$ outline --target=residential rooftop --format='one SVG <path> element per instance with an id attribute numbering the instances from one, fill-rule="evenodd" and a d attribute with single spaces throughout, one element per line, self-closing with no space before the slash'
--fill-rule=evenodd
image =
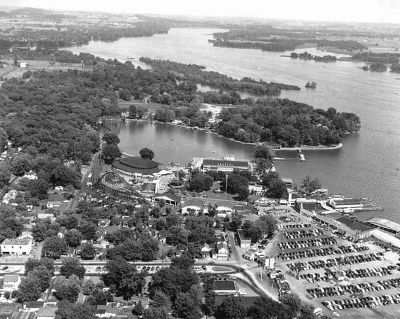
<path id="1" fill-rule="evenodd" d="M 28 245 L 31 241 L 32 243 L 32 238 L 25 236 L 27 237 L 22 237 L 11 239 L 8 238 L 4 240 L 1 244 L 2 245 Z"/>

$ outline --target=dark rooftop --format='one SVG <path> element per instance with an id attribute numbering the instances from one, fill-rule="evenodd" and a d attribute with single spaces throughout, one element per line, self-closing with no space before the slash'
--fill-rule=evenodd
<path id="1" fill-rule="evenodd" d="M 156 162 L 151 160 L 142 158 L 137 156 L 133 157 L 127 157 L 119 159 L 118 161 L 123 164 L 129 166 L 136 168 L 143 169 L 148 169 L 157 168 L 159 165 L 160 164 Z"/>
<path id="2" fill-rule="evenodd" d="M 214 290 L 219 291 L 236 291 L 236 289 L 234 281 L 230 280 L 218 280 L 214 281 Z"/>
<path id="3" fill-rule="evenodd" d="M 154 161 L 146 159 L 144 159 L 140 157 L 126 157 L 124 158 L 118 159 L 114 161 L 112 165 L 116 168 L 124 171 L 134 173 L 151 174 L 161 171 L 158 167 L 160 164 Z"/>
<path id="4" fill-rule="evenodd" d="M 336 219 L 338 221 L 350 228 L 354 230 L 358 230 L 363 232 L 366 231 L 373 229 L 372 227 L 368 226 L 365 224 L 360 222 L 355 219 L 344 216 L 345 217 L 343 217 Z"/>

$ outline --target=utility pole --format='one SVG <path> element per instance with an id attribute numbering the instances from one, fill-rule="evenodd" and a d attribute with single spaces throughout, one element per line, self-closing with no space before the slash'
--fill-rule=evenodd
<path id="1" fill-rule="evenodd" d="M 228 176 L 227 172 L 225 172 L 225 176 L 226 182 L 225 189 L 227 198 L 228 198 L 228 194 L 227 187 Z"/>

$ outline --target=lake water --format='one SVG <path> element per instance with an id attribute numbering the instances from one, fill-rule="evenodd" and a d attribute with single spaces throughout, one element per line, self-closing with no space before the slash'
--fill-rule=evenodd
<path id="1" fill-rule="evenodd" d="M 291 177 L 298 183 L 307 175 L 319 178 L 323 185 L 333 193 L 357 197 L 368 197 L 384 208 L 384 212 L 360 213 L 359 216 L 365 218 L 375 215 L 380 215 L 400 223 L 400 80 L 400 74 L 367 72 L 360 69 L 363 64 L 350 62 L 322 63 L 280 57 L 282 53 L 263 52 L 256 50 L 221 48 L 215 47 L 208 43 L 212 32 L 221 30 L 203 29 L 173 29 L 167 34 L 144 38 L 125 38 L 112 43 L 92 42 L 83 47 L 68 48 L 75 53 L 86 52 L 106 58 L 129 59 L 135 64 L 140 64 L 138 58 L 142 56 L 160 59 L 168 59 L 184 63 L 195 63 L 236 78 L 247 76 L 259 79 L 297 85 L 302 87 L 302 91 L 291 91 L 283 92 L 282 96 L 321 108 L 335 107 L 337 110 L 358 113 L 362 122 L 362 128 L 358 134 L 349 136 L 344 139 L 344 146 L 340 151 L 322 152 L 307 152 L 305 162 L 290 160 L 276 162 L 277 168 L 282 177 Z M 188 162 L 193 156 L 220 156 L 232 154 L 239 158 L 249 158 L 252 154 L 252 147 L 221 138 L 202 131 L 191 130 L 167 125 L 130 122 L 123 126 L 120 133 L 122 150 L 136 155 L 141 147 L 148 146 L 155 150 L 157 160 L 165 163 L 172 160 L 182 163 Z M 318 85 L 316 90 L 303 89 L 307 81 L 315 81 Z"/>

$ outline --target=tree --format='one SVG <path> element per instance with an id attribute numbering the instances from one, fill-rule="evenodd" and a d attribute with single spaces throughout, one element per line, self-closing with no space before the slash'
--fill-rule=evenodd
<path id="1" fill-rule="evenodd" d="M 279 174 L 277 172 L 273 172 L 271 171 L 262 176 L 262 182 L 263 186 L 267 187 L 267 188 L 271 187 L 271 183 L 275 180 L 280 179 Z"/>
<path id="2" fill-rule="evenodd" d="M 40 200 L 44 200 L 44 199 L 48 198 L 48 189 L 50 188 L 50 184 L 46 181 L 44 179 L 38 178 L 39 179 L 29 181 L 27 189 L 30 193 L 32 197 L 36 197 Z"/>
<path id="3" fill-rule="evenodd" d="M 95 130 L 91 130 L 85 134 L 85 136 L 91 143 L 92 147 L 90 151 L 93 153 L 97 152 L 100 148 L 100 140 L 99 133 Z"/>
<path id="4" fill-rule="evenodd" d="M 28 275 L 25 279 L 22 279 L 21 283 L 19 286 L 18 291 L 16 296 L 19 303 L 20 302 L 25 302 L 34 301 L 38 300 L 41 294 L 41 292 L 39 284 L 39 280 L 37 278 Z"/>
<path id="5" fill-rule="evenodd" d="M 140 301 L 136 303 L 134 308 L 132 310 L 132 314 L 137 315 L 135 316 L 139 316 L 143 315 L 144 311 L 144 307 L 142 306 L 141 301 Z"/>
<path id="6" fill-rule="evenodd" d="M 184 293 L 189 292 L 192 286 L 198 284 L 199 280 L 197 273 L 194 272 L 193 268 L 194 260 L 187 256 L 183 255 L 182 256 L 173 260 L 171 266 L 168 268 L 164 268 L 159 271 L 153 275 L 153 279 L 149 289 L 150 289 L 150 295 L 153 296 L 156 291 L 161 291 L 170 297 L 173 302 L 179 292 Z"/>
<path id="7" fill-rule="evenodd" d="M 140 157 L 146 159 L 152 160 L 154 157 L 154 152 L 150 149 L 146 147 L 144 148 L 142 148 L 139 153 L 140 153 Z"/>
<path id="8" fill-rule="evenodd" d="M 254 158 L 257 159 L 264 159 L 272 163 L 273 157 L 273 153 L 271 149 L 264 145 L 260 145 L 258 146 L 257 146 L 254 152 Z"/>
<path id="9" fill-rule="evenodd" d="M 271 181 L 269 189 L 267 190 L 267 194 L 269 197 L 276 198 L 286 198 L 287 196 L 287 188 L 284 182 L 280 179 L 273 179 L 275 180 Z"/>
<path id="10" fill-rule="evenodd" d="M 96 254 L 96 250 L 93 246 L 92 244 L 86 244 L 82 247 L 81 251 L 80 256 L 83 260 L 91 260 L 95 258 Z"/>
<path id="11" fill-rule="evenodd" d="M 71 303 L 75 303 L 77 300 L 79 295 L 80 289 L 79 281 L 72 278 L 74 277 L 72 275 L 70 279 L 64 279 L 59 281 L 54 284 L 55 293 L 54 294 L 57 299 L 61 301 L 65 300 Z"/>
<path id="12" fill-rule="evenodd" d="M 158 291 L 155 291 L 153 296 L 151 306 L 157 308 L 171 309 L 171 302 L 169 298 L 166 294 L 162 292 L 157 290 Z"/>
<path id="13" fill-rule="evenodd" d="M 242 228 L 244 236 L 248 238 L 251 238 L 251 241 L 253 244 L 257 242 L 262 236 L 262 232 L 261 228 L 257 225 L 256 226 L 253 222 L 246 220 L 243 225 Z"/>
<path id="14" fill-rule="evenodd" d="M 52 169 L 49 177 L 49 181 L 54 185 L 52 186 L 64 186 L 71 185 L 75 187 L 76 188 L 80 188 L 80 179 L 81 181 L 80 171 L 75 171 L 71 168 L 66 166 L 61 163 L 59 164 L 58 164 Z"/>
<path id="15" fill-rule="evenodd" d="M 86 303 L 82 304 L 78 303 L 74 304 L 69 302 L 65 300 L 62 300 L 58 305 L 58 309 L 56 313 L 56 318 L 59 319 L 96 319 L 95 313 L 95 309 L 90 305 Z"/>
<path id="16" fill-rule="evenodd" d="M 9 165 L 5 162 L 4 162 L 0 164 L 0 188 L 1 190 L 4 186 L 8 185 L 12 175 L 11 174 L 11 169 Z"/>
<path id="17" fill-rule="evenodd" d="M 258 158 L 254 160 L 255 166 L 255 173 L 261 176 L 267 171 L 272 168 L 273 164 L 272 162 L 267 159 L 262 158 Z"/>
<path id="18" fill-rule="evenodd" d="M 150 307 L 144 311 L 143 319 L 169 319 L 172 317 L 168 314 L 168 310 L 163 308 L 158 308 Z"/>
<path id="19" fill-rule="evenodd" d="M 201 192 L 206 191 L 210 189 L 213 183 L 213 179 L 209 175 L 202 173 L 199 172 L 193 176 L 192 174 L 192 177 L 189 182 L 189 189 L 190 191 Z"/>
<path id="20" fill-rule="evenodd" d="M 281 301 L 287 308 L 287 312 L 290 314 L 297 314 L 300 310 L 301 306 L 301 302 L 298 296 L 292 293 L 288 294 L 284 294 L 281 299 Z"/>
<path id="21" fill-rule="evenodd" d="M 33 239 L 37 242 L 41 242 L 47 238 L 48 237 L 47 234 L 49 224 L 45 222 L 41 221 L 38 221 L 32 228 L 32 233 Z"/>
<path id="22" fill-rule="evenodd" d="M 120 139 L 119 138 L 116 134 L 112 133 L 105 133 L 102 138 L 102 141 L 106 142 L 106 144 L 113 145 L 118 145 L 120 143 Z"/>
<path id="23" fill-rule="evenodd" d="M 36 267 L 28 273 L 28 277 L 32 277 L 37 279 L 38 280 L 38 284 L 41 292 L 44 292 L 50 285 L 52 275 L 48 269 L 43 265 L 39 265 L 41 266 Z"/>
<path id="24" fill-rule="evenodd" d="M 1 153 L 6 146 L 7 146 L 8 140 L 8 136 L 5 130 L 3 129 L 5 128 L 0 127 L 0 151 Z"/>
<path id="25" fill-rule="evenodd" d="M 25 275 L 26 275 L 33 270 L 38 267 L 43 266 L 47 268 L 47 269 L 53 277 L 54 273 L 54 261 L 51 259 L 44 257 L 39 260 L 30 258 L 26 261 L 25 266 Z"/>
<path id="26" fill-rule="evenodd" d="M 137 272 L 135 268 L 133 268 L 130 272 L 126 273 L 123 274 L 121 278 L 120 285 L 118 293 L 123 296 L 124 300 L 128 300 L 134 296 L 132 295 L 136 295 L 140 293 L 141 293 L 144 286 L 144 279 L 145 275 L 141 271 L 141 273 Z"/>
<path id="27" fill-rule="evenodd" d="M 288 313 L 287 309 L 284 305 L 269 298 L 262 297 L 257 300 L 248 310 L 248 315 L 253 319 L 263 319 L 286 318 L 291 318 L 295 317 L 295 313 Z"/>
<path id="28" fill-rule="evenodd" d="M 116 158 L 120 158 L 122 154 L 117 145 L 113 144 L 106 144 L 103 148 L 102 152 L 102 156 L 106 164 L 112 164 L 112 163 Z"/>
<path id="29" fill-rule="evenodd" d="M 166 238 L 167 244 L 180 247 L 179 246 L 181 245 L 186 246 L 188 242 L 189 231 L 185 229 L 181 226 L 172 226 L 168 231 L 167 237 Z"/>
<path id="30" fill-rule="evenodd" d="M 74 247 L 74 248 L 80 245 L 81 240 L 83 239 L 83 235 L 82 234 L 79 230 L 75 229 L 71 229 L 65 233 L 64 237 L 66 244 L 70 247 Z"/>
<path id="31" fill-rule="evenodd" d="M 122 259 L 117 259 L 108 261 L 106 266 L 107 274 L 103 275 L 103 279 L 106 286 L 110 287 L 111 291 L 116 293 L 118 296 L 122 296 L 127 299 L 140 292 L 142 289 L 144 282 L 144 276 L 142 273 L 138 273 L 135 267 L 126 261 Z"/>
<path id="32" fill-rule="evenodd" d="M 231 219 L 229 223 L 229 230 L 234 232 L 238 231 L 236 230 L 241 227 L 242 221 L 242 216 L 236 212 L 231 215 Z"/>
<path id="33" fill-rule="evenodd" d="M 86 240 L 95 240 L 98 238 L 97 233 L 97 225 L 92 222 L 82 220 L 81 223 L 78 228 L 79 230 L 83 235 Z"/>
<path id="34" fill-rule="evenodd" d="M 191 293 L 178 293 L 178 294 L 175 301 L 174 306 L 175 313 L 178 318 L 189 319 L 200 319 L 202 316 L 200 308 L 200 305 L 194 300 L 190 294 Z"/>
<path id="35" fill-rule="evenodd" d="M 81 280 L 84 276 L 85 272 L 85 267 L 81 265 L 80 260 L 77 258 L 69 257 L 71 258 L 66 258 L 62 261 L 62 265 L 60 268 L 60 274 L 63 276 L 67 277 L 67 278 L 74 274 L 74 275 L 78 276 Z"/>
<path id="36" fill-rule="evenodd" d="M 255 224 L 260 228 L 263 235 L 267 235 L 270 238 L 277 229 L 277 223 L 276 219 L 272 216 L 270 215 L 263 215 L 265 216 L 261 216 L 259 220 L 257 220 Z"/>
<path id="37" fill-rule="evenodd" d="M 214 285 L 214 280 L 212 276 L 208 276 L 208 277 L 203 278 L 203 283 L 204 297 L 204 302 L 202 306 L 204 314 L 207 316 L 213 316 L 216 310 L 215 295 L 216 297 L 214 290 L 213 291 Z"/>
<path id="38" fill-rule="evenodd" d="M 246 310 L 242 304 L 236 299 L 232 297 L 227 297 L 223 302 L 217 309 L 215 313 L 215 318 L 218 319 L 244 319 L 246 316 Z"/>
<path id="39" fill-rule="evenodd" d="M 90 296 L 88 295 L 93 295 L 96 289 L 96 288 L 92 280 L 88 279 L 90 280 L 85 280 L 82 285 L 82 293 L 85 295 Z"/>
<path id="40" fill-rule="evenodd" d="M 30 171 L 32 167 L 32 164 L 33 160 L 32 156 L 26 153 L 20 153 L 13 158 L 11 165 L 11 171 L 14 175 L 19 176 L 23 176 L 25 173 Z"/>
<path id="41" fill-rule="evenodd" d="M 52 237 L 49 237 L 44 240 L 42 252 L 42 256 L 51 258 L 56 259 L 60 258 L 61 255 L 66 253 L 67 251 L 67 247 L 63 239 L 60 238 L 56 236 Z"/>
<path id="42" fill-rule="evenodd" d="M 5 291 L 4 294 L 4 298 L 8 299 L 6 300 L 10 299 L 11 295 L 9 291 Z"/>
<path id="43" fill-rule="evenodd" d="M 311 194 L 314 191 L 322 187 L 320 182 L 317 178 L 313 179 L 309 176 L 307 175 L 303 180 L 301 187 L 304 189 L 307 194 Z"/>

